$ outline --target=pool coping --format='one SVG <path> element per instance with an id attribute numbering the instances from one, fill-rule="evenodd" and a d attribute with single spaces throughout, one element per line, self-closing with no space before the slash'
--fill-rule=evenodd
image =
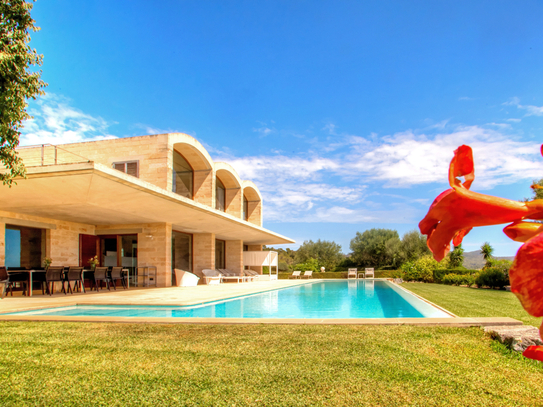
<path id="1" fill-rule="evenodd" d="M 165 324 L 292 324 L 315 325 L 402 325 L 425 326 L 440 326 L 463 327 L 497 325 L 523 325 L 521 321 L 506 317 L 468 318 L 459 317 L 442 307 L 433 303 L 388 279 L 381 278 L 371 280 L 387 280 L 396 287 L 408 293 L 451 316 L 450 318 L 350 318 L 346 319 L 276 318 L 230 318 L 162 317 L 153 318 L 149 317 L 121 317 L 87 316 L 16 315 L 9 315 L 5 313 L 0 313 L 0 321 L 70 322 L 107 323 L 142 323 Z M 286 287 L 269 286 L 265 287 L 256 287 L 253 292 L 244 294 L 234 293 L 230 295 L 220 295 L 216 298 L 205 300 L 184 301 L 177 306 L 190 306 L 230 300 L 241 297 L 249 296 L 294 286 L 290 285 Z M 143 304 L 138 300 L 127 299 L 121 303 L 117 302 L 110 302 L 96 298 L 99 302 L 77 301 L 85 297 L 76 297 L 70 302 L 66 296 L 63 302 L 56 307 L 67 307 L 81 305 L 107 306 L 116 305 L 153 305 L 151 304 Z M 9 313 L 16 312 L 37 310 L 55 307 L 50 304 L 37 305 L 4 311 Z M 296 285 L 303 285 L 329 280 L 323 279 L 309 279 L 305 281 L 298 281 Z M 152 306 L 176 306 L 175 304 L 155 304 Z M 337 281 L 346 281 L 342 279 Z"/>

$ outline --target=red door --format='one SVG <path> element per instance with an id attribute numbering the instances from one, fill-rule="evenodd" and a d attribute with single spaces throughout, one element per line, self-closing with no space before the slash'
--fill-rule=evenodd
<path id="1" fill-rule="evenodd" d="M 80 252 L 79 259 L 79 266 L 81 267 L 90 268 L 90 259 L 99 254 L 99 237 L 92 235 L 80 234 L 79 237 Z"/>

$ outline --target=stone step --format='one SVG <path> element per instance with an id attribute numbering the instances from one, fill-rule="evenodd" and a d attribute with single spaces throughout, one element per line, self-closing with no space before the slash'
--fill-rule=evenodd
<path id="1" fill-rule="evenodd" d="M 543 341 L 541 338 L 538 328 L 531 326 L 523 325 L 521 326 L 488 326 L 484 327 L 484 331 L 490 334 L 491 337 L 509 346 L 514 350 L 518 352 L 523 352 L 528 347 L 534 345 L 543 345 Z"/>

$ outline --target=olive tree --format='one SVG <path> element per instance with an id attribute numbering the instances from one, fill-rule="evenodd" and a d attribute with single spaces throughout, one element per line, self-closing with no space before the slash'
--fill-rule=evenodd
<path id="1" fill-rule="evenodd" d="M 41 65 L 43 56 L 29 47 L 30 37 L 29 31 L 39 31 L 30 15 L 32 4 L 22 0 L 1 0 L 0 5 L 0 135 L 1 139 L 0 148 L 0 160 L 7 171 L 1 171 L 0 178 L 4 184 L 11 185 L 15 176 L 25 176 L 26 171 L 23 163 L 15 149 L 19 144 L 20 132 L 23 122 L 31 117 L 26 111 L 28 99 L 44 93 L 41 89 L 48 85 L 41 78 L 41 71 L 34 72 L 30 69 L 35 65 Z"/>

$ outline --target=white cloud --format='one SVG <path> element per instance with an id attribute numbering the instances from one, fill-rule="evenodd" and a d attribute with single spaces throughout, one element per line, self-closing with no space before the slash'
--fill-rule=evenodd
<path id="1" fill-rule="evenodd" d="M 435 126 L 436 134 L 428 134 L 410 130 L 372 140 L 353 135 L 336 136 L 331 144 L 336 145 L 332 150 L 316 149 L 314 140 L 303 155 L 295 156 L 278 155 L 237 157 L 231 154 L 224 154 L 218 158 L 232 164 L 243 179 L 250 179 L 257 184 L 265 198 L 265 218 L 270 221 L 359 223 L 364 222 L 388 222 L 407 223 L 415 221 L 420 207 L 429 205 L 429 198 L 425 196 L 407 198 L 400 193 L 388 194 L 378 192 L 378 188 L 406 188 L 433 183 L 437 193 L 448 185 L 448 166 L 457 147 L 465 143 L 473 148 L 476 174 L 473 190 L 483 190 L 525 179 L 540 178 L 543 173 L 543 160 L 540 155 L 540 147 L 537 143 L 517 140 L 506 134 L 507 126 L 497 126 L 493 129 L 477 126 L 457 126 L 447 131 Z M 394 204 L 401 205 L 401 210 L 389 209 Z M 370 196 L 378 198 L 377 201 L 369 201 Z M 326 127 L 322 130 L 327 132 L 331 129 Z"/>
<path id="2" fill-rule="evenodd" d="M 95 140 L 111 139 L 116 137 L 108 133 L 108 127 L 114 123 L 109 123 L 100 117 L 96 117 L 86 114 L 75 108 L 70 106 L 68 98 L 49 93 L 35 101 L 30 102 L 29 113 L 35 118 L 25 121 L 21 133 L 20 145 L 52 144 L 56 145 L 61 144 Z"/>
<path id="3" fill-rule="evenodd" d="M 543 116 L 543 106 L 526 105 L 522 105 L 520 104 L 520 100 L 518 97 L 514 97 L 509 101 L 502 104 L 507 105 L 515 106 L 520 109 L 525 110 L 526 110 L 526 112 L 525 116 Z"/>

